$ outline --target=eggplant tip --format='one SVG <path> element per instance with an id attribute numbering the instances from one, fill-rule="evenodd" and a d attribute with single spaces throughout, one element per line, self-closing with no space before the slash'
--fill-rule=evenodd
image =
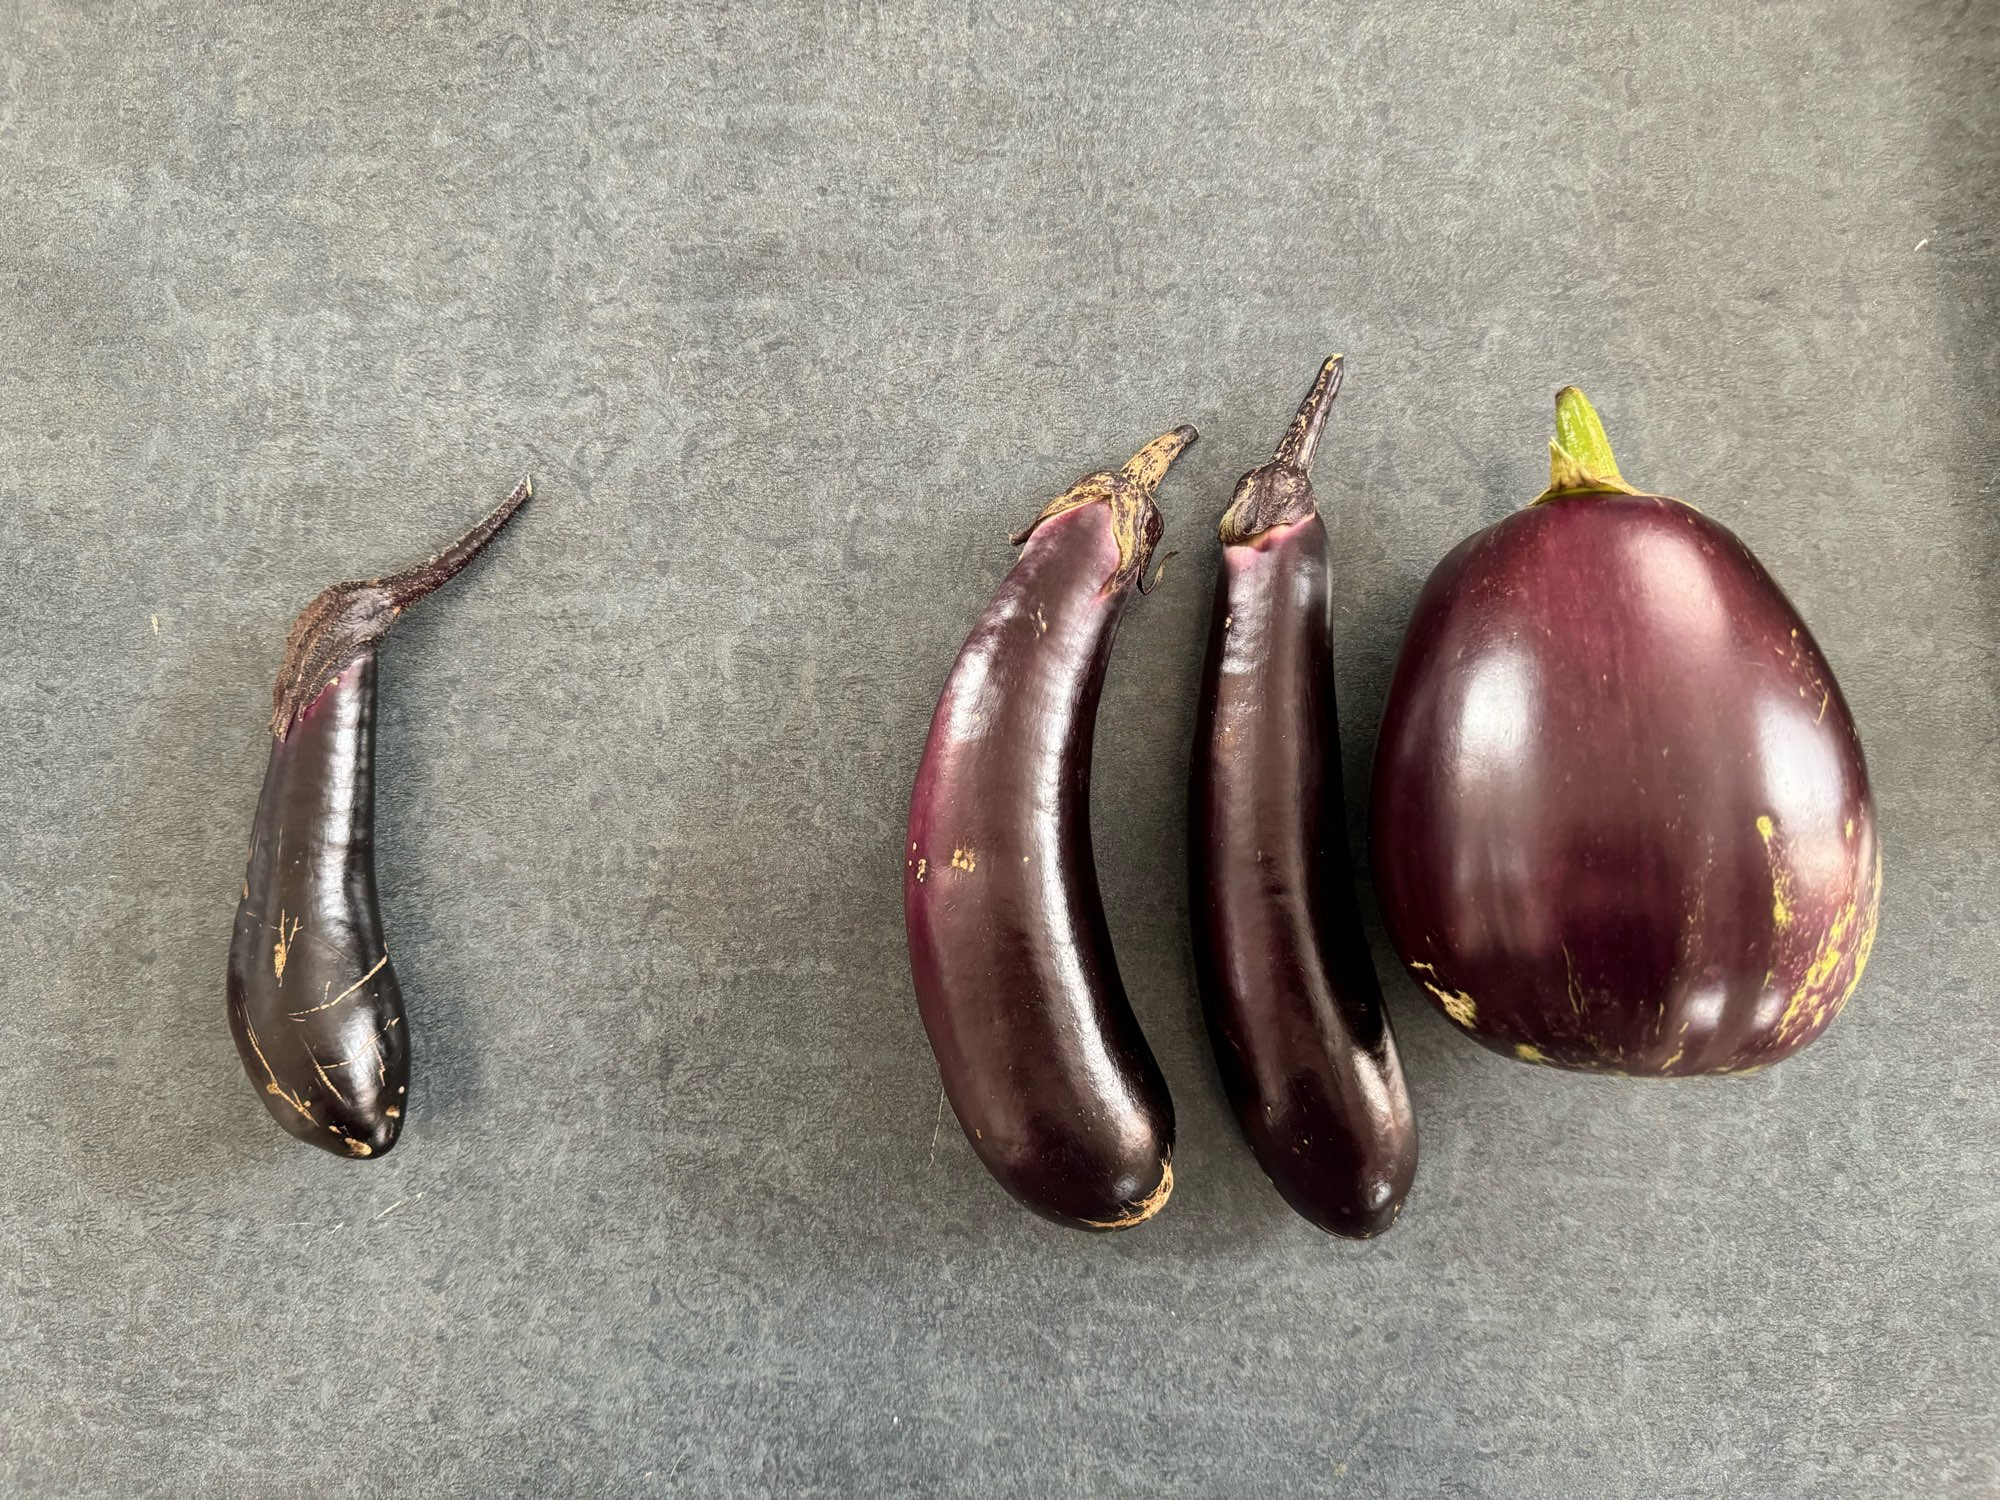
<path id="1" fill-rule="evenodd" d="M 1134 1227 L 1155 1216 L 1170 1198 L 1175 1183 L 1170 1155 L 1162 1159 L 1160 1181 L 1151 1192 L 1115 1218 L 1104 1220 L 1083 1219 L 1078 1222 L 1091 1229 L 1113 1231 Z"/>

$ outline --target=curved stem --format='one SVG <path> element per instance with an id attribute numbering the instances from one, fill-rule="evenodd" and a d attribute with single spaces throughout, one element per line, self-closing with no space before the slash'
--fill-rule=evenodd
<path id="1" fill-rule="evenodd" d="M 1142 499 L 1151 500 L 1172 464 L 1184 450 L 1197 439 L 1196 428 L 1184 424 L 1147 443 L 1120 468 L 1119 475 L 1134 485 Z"/>
<path id="2" fill-rule="evenodd" d="M 447 582 L 475 558 L 532 496 L 532 478 L 525 477 L 498 507 L 459 538 L 425 561 L 378 581 L 380 586 L 388 592 L 398 610 L 405 609 Z"/>
<path id="3" fill-rule="evenodd" d="M 294 621 L 274 690 L 270 731 L 281 740 L 316 699 L 350 664 L 372 650 L 402 612 L 452 578 L 483 550 L 532 495 L 531 480 L 524 478 L 502 504 L 449 546 L 419 564 L 384 578 L 338 583 L 327 588 L 309 602 Z"/>
<path id="4" fill-rule="evenodd" d="M 1275 450 L 1271 464 L 1295 467 L 1310 476 L 1321 436 L 1342 383 L 1344 372 L 1344 356 L 1335 353 L 1324 361 L 1313 384 Z"/>

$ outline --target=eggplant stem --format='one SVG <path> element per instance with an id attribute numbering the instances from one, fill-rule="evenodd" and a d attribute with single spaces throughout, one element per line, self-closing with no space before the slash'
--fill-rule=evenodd
<path id="1" fill-rule="evenodd" d="M 1324 361 L 1313 384 L 1275 450 L 1271 465 L 1293 467 L 1310 476 L 1321 437 L 1344 377 L 1344 355 L 1334 354 Z"/>
<path id="2" fill-rule="evenodd" d="M 532 495 L 531 480 L 524 478 L 502 504 L 457 540 L 423 562 L 385 578 L 338 583 L 327 588 L 309 602 L 294 621 L 273 691 L 272 734 L 282 741 L 300 717 L 349 665 L 372 651 L 403 611 L 451 579 L 482 551 Z"/>
<path id="3" fill-rule="evenodd" d="M 1172 463 L 1198 438 L 1195 427 L 1183 424 L 1144 445 L 1116 471 L 1099 471 L 1085 476 L 1045 506 L 1029 524 L 1008 538 L 1016 546 L 1025 543 L 1043 523 L 1059 515 L 1097 502 L 1109 507 L 1113 532 L 1119 549 L 1119 563 L 1105 582 L 1104 592 L 1114 592 L 1136 579 L 1145 593 L 1144 572 L 1165 524 L 1153 499 Z"/>
<path id="4" fill-rule="evenodd" d="M 1197 434 L 1192 426 L 1183 425 L 1147 443 L 1121 467 L 1120 475 L 1135 485 L 1144 499 L 1152 499 L 1173 462 L 1195 439 Z"/>
<path id="5" fill-rule="evenodd" d="M 1310 470 L 1344 376 L 1344 356 L 1335 354 L 1325 360 L 1269 461 L 1242 475 L 1217 529 L 1224 546 L 1245 544 L 1278 527 L 1298 523 L 1318 514 L 1317 498 L 1310 481 Z"/>
<path id="6" fill-rule="evenodd" d="M 1626 494 L 1642 493 L 1623 479 L 1601 420 L 1582 390 L 1568 385 L 1556 394 L 1556 435 L 1550 442 L 1550 485 L 1532 504 L 1566 496 L 1609 493 Z"/>
<path id="7" fill-rule="evenodd" d="M 398 610 L 406 609 L 446 583 L 474 559 L 532 496 L 532 477 L 524 477 L 503 502 L 462 536 L 428 559 L 379 581 L 380 586 L 388 591 Z"/>

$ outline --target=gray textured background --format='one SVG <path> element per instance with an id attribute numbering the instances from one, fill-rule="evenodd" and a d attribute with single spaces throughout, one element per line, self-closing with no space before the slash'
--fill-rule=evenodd
<path id="1" fill-rule="evenodd" d="M 2000 341 L 2000 11 L 1974 3 L 1207 6 L 748 6 L 16 4 L 0 4 L 0 978 L 0 1485 L 21 1493 L 1784 1496 L 1992 1494 L 2000 1484 L 2000 1047 L 1995 1031 Z M 1425 1136 L 1419 1180 L 1400 1228 L 1366 1247 L 1317 1236 L 1263 1183 L 1225 1114 L 1196 1018 L 1180 875 L 1182 784 L 1219 508 L 1330 347 L 1351 357 L 1321 482 L 1336 529 L 1348 774 L 1361 787 L 1400 622 L 1432 561 L 1541 487 L 1551 390 L 1575 378 L 1599 399 L 1630 476 L 1692 498 L 1744 535 L 1789 589 L 1841 675 L 1872 757 L 1888 855 L 1881 941 L 1856 1003 L 1823 1044 L 1766 1076 L 1660 1087 L 1519 1067 L 1459 1041 L 1399 977 L 1390 996 Z M 1179 561 L 1121 638 L 1097 742 L 1099 867 L 1128 982 L 1179 1104 L 1178 1193 L 1155 1224 L 1094 1240 L 1031 1219 L 985 1178 L 940 1103 L 903 963 L 898 852 L 909 776 L 943 671 L 1010 555 L 1002 538 L 1062 484 L 1184 418 L 1206 434 L 1163 493 Z M 226 1038 L 221 977 L 278 650 L 292 612 L 326 581 L 400 565 L 494 502 L 527 469 L 540 496 L 490 559 L 404 625 L 384 655 L 381 830 L 386 924 L 411 1007 L 416 1072 L 405 1144 L 381 1164 L 347 1164 L 294 1145 L 263 1115 Z"/>

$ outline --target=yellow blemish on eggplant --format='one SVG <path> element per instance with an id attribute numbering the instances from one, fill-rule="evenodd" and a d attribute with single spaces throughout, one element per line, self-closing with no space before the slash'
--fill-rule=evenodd
<path id="1" fill-rule="evenodd" d="M 921 858 L 916 861 L 915 876 L 917 883 L 922 884 L 926 878 L 928 860 Z"/>
<path id="2" fill-rule="evenodd" d="M 1041 605 L 1037 604 L 1033 616 L 1038 634 L 1047 634 L 1048 624 L 1044 611 Z"/>
<path id="3" fill-rule="evenodd" d="M 1759 815 L 1756 821 L 1757 831 L 1766 847 L 1771 869 L 1773 922 L 1776 926 L 1782 928 L 1790 925 L 1793 919 L 1791 899 L 1793 892 L 1793 879 L 1791 871 L 1781 863 L 1775 844 L 1775 824 L 1768 815 Z"/>
<path id="4" fill-rule="evenodd" d="M 1451 1018 L 1462 1027 L 1470 1029 L 1475 1023 L 1476 1015 L 1476 1003 L 1468 993 L 1461 991 L 1449 991 L 1425 980 L 1424 987 L 1436 997 Z"/>
<path id="5" fill-rule="evenodd" d="M 952 868 L 968 873 L 973 872 L 976 868 L 975 853 L 970 847 L 954 848 L 951 862 Z"/>
<path id="6" fill-rule="evenodd" d="M 1856 917 L 1855 902 L 1849 901 L 1838 911 L 1803 980 L 1801 990 L 1816 989 L 1829 981 L 1844 956 L 1843 945 Z"/>
<path id="7" fill-rule="evenodd" d="M 1170 1157 L 1162 1161 L 1162 1176 L 1156 1188 L 1125 1213 L 1116 1218 L 1108 1220 L 1079 1220 L 1087 1227 L 1110 1230 L 1132 1227 L 1150 1218 L 1164 1206 L 1172 1192 L 1174 1181 Z"/>
<path id="8" fill-rule="evenodd" d="M 1586 999 L 1582 992 L 1575 975 L 1572 956 L 1564 943 L 1562 947 L 1566 968 L 1566 985 L 1568 997 L 1575 1013 L 1582 1014 L 1586 1008 Z"/>
<path id="9" fill-rule="evenodd" d="M 1434 974 L 1437 972 L 1434 965 L 1425 962 L 1411 961 L 1408 966 L 1413 970 Z"/>
<path id="10" fill-rule="evenodd" d="M 1855 820 L 1850 816 L 1844 821 L 1844 837 L 1850 840 L 1853 838 L 1855 829 Z"/>
<path id="11" fill-rule="evenodd" d="M 1819 943 L 1807 971 L 1792 994 L 1778 1024 L 1777 1034 L 1781 1039 L 1805 1024 L 1822 1027 L 1840 1012 L 1855 989 L 1872 948 L 1879 915 L 1879 850 L 1875 877 L 1871 884 L 1865 916 L 1854 898 L 1842 904 Z M 1836 993 L 1830 988 L 1844 960 L 1848 958 L 1850 936 L 1854 941 L 1848 982 Z"/>
<path id="12" fill-rule="evenodd" d="M 1837 998 L 1828 1008 L 1828 1019 L 1835 1017 L 1842 1011 L 1858 986 L 1872 953 L 1878 929 L 1880 888 L 1880 855 L 1877 851 L 1873 876 L 1873 887 L 1864 925 L 1856 945 L 1854 960 L 1848 981 Z"/>
<path id="13" fill-rule="evenodd" d="M 373 1154 L 372 1147 L 366 1142 L 351 1138 L 343 1137 L 343 1142 L 352 1153 L 361 1157 L 368 1157 Z"/>
<path id="14" fill-rule="evenodd" d="M 392 1119 L 399 1119 L 401 1115 L 400 1107 L 396 1106 L 387 1106 L 384 1111 L 385 1117 Z"/>
<path id="15" fill-rule="evenodd" d="M 1547 1055 L 1534 1045 L 1527 1043 L 1519 1043 L 1514 1047 L 1515 1055 L 1521 1060 L 1533 1063 L 1544 1063 L 1548 1061 Z"/>
<path id="16" fill-rule="evenodd" d="M 1815 725 L 1823 721 L 1830 699 L 1830 690 L 1823 689 L 1819 708 L 1815 718 Z"/>

